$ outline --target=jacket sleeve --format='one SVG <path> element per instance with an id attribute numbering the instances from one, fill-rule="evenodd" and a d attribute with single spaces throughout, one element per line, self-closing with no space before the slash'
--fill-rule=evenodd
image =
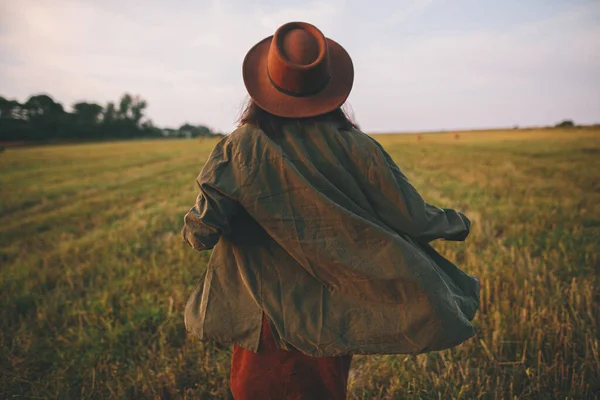
<path id="1" fill-rule="evenodd" d="M 396 231 L 405 234 L 415 240 L 428 242 L 437 239 L 443 239 L 451 241 L 464 241 L 470 232 L 470 221 L 463 213 L 450 209 L 437 207 L 427 203 L 400 170 L 391 157 L 377 141 L 371 138 L 381 153 L 382 159 L 374 163 L 373 167 L 378 169 L 369 175 L 377 174 L 375 181 L 380 181 L 379 185 L 384 198 L 382 207 L 378 209 L 381 218 Z"/>
<path id="2" fill-rule="evenodd" d="M 215 246 L 221 235 L 228 235 L 232 229 L 231 221 L 241 208 L 238 199 L 238 194 L 246 179 L 247 168 L 237 165 L 234 159 L 234 152 L 228 138 L 224 139 L 216 145 L 197 178 L 197 183 L 200 191 L 196 199 L 195 205 L 185 214 L 183 227 L 181 233 L 183 238 L 190 246 L 199 251 L 211 249 Z"/>

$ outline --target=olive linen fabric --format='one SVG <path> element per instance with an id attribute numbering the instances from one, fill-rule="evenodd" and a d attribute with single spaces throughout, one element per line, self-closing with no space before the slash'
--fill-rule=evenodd
<path id="1" fill-rule="evenodd" d="M 471 322 L 479 306 L 479 282 L 436 252 L 428 243 L 434 239 L 463 240 L 469 235 L 470 223 L 466 216 L 454 210 L 438 208 L 425 202 L 381 145 L 373 138 L 358 130 L 340 130 L 334 123 L 320 122 L 306 125 L 289 124 L 274 139 L 252 125 L 242 125 L 215 146 L 197 179 L 200 191 L 195 204 L 184 217 L 183 238 L 196 250 L 213 249 L 207 268 L 188 301 L 185 311 L 186 329 L 201 339 L 234 344 L 256 353 L 260 339 L 263 310 L 268 317 L 276 344 L 283 349 L 297 349 L 310 356 L 335 356 L 349 354 L 415 354 L 453 347 L 474 336 L 476 332 Z"/>

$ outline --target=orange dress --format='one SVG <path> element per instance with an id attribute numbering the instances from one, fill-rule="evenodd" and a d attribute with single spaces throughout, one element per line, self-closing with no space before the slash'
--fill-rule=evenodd
<path id="1" fill-rule="evenodd" d="M 257 354 L 236 345 L 233 350 L 230 379 L 230 387 L 235 400 L 341 400 L 346 399 L 348 377 L 352 355 L 332 357 L 311 357 L 295 349 L 289 351 L 278 348 L 273 338 L 266 315 L 263 313 L 261 336 Z"/>

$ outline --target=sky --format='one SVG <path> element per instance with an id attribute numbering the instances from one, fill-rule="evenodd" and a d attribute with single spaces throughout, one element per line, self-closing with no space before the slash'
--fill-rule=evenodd
<path id="1" fill-rule="evenodd" d="M 245 0 L 218 1 L 188 0 L 157 1 L 69 0 L 0 0 L 0 96 L 24 102 L 32 94 L 46 93 L 68 109 L 76 101 L 116 102 L 125 91 L 148 100 L 147 116 L 159 127 L 177 127 L 185 123 L 202 124 L 224 133 L 232 131 L 247 96 L 240 69 L 247 50 L 288 21 L 302 21 L 314 24 L 328 37 L 341 44 L 351 54 L 355 71 L 354 86 L 347 102 L 364 132 L 424 131 L 550 125 L 569 118 L 580 124 L 600 123 L 600 1 L 532 0 L 424 0 L 366 1 L 344 0 L 311 1 L 269 0 L 252 2 Z"/>

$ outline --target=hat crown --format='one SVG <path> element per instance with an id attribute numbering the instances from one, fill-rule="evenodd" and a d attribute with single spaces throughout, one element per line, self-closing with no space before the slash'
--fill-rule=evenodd
<path id="1" fill-rule="evenodd" d="M 291 22 L 280 27 L 275 33 L 269 49 L 267 64 L 267 73 L 274 86 L 283 93 L 299 97 L 313 95 L 319 92 L 325 88 L 330 79 L 329 62 L 329 54 L 325 37 L 320 30 L 311 24 L 300 22 Z"/>
<path id="2" fill-rule="evenodd" d="M 314 62 L 318 58 L 319 52 L 319 48 L 317 40 L 303 29 L 294 28 L 289 31 L 283 36 L 281 52 L 283 56 L 293 63 L 301 65 L 308 65 Z"/>

